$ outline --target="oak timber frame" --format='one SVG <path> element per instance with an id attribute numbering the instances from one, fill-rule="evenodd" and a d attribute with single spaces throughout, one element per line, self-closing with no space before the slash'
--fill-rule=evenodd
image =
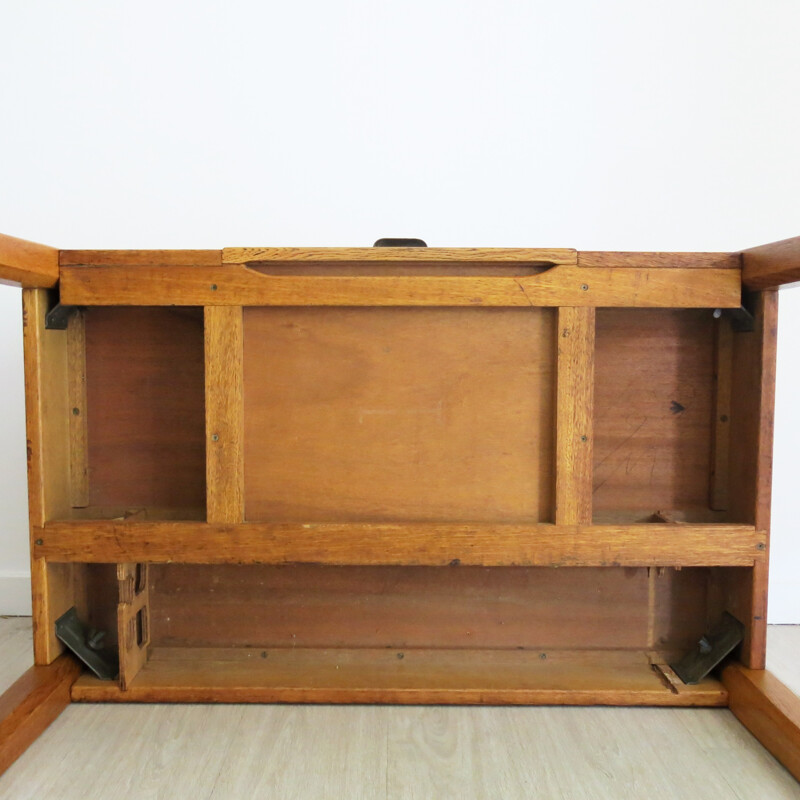
<path id="1" fill-rule="evenodd" d="M 800 701 L 764 669 L 777 307 L 777 288 L 800 279 L 800 238 L 736 253 L 635 253 L 532 249 L 354 248 L 240 248 L 176 251 L 63 251 L 0 236 L 0 280 L 23 286 L 35 666 L 0 699 L 0 770 L 9 765 L 70 700 L 166 702 L 342 702 L 675 705 L 727 705 L 800 780 Z M 542 334 L 542 361 L 529 364 L 525 387 L 543 385 L 541 419 L 554 416 L 554 440 L 535 440 L 553 458 L 539 476 L 540 504 L 516 515 L 507 509 L 499 521 L 441 517 L 442 511 L 404 520 L 368 513 L 348 519 L 271 515 L 259 492 L 248 466 L 248 410 L 266 390 L 247 381 L 248 341 L 265 341 L 278 330 L 266 309 L 412 309 L 520 309 Z M 195 630 L 167 633 L 159 602 L 181 609 L 176 592 L 240 581 L 260 585 L 284 565 L 301 583 L 334 574 L 330 596 L 376 583 L 385 568 L 425 605 L 427 589 L 448 575 L 444 592 L 474 591 L 473 613 L 501 584 L 496 575 L 514 576 L 513 600 L 555 593 L 572 615 L 591 614 L 570 575 L 590 576 L 618 614 L 643 600 L 644 645 L 631 643 L 612 624 L 604 646 L 573 647 L 586 633 L 578 623 L 567 648 L 552 632 L 541 641 L 496 633 L 490 625 L 530 623 L 524 612 L 500 613 L 466 633 L 485 643 L 466 646 L 453 602 L 431 599 L 448 628 L 439 646 L 415 646 L 413 632 L 400 644 L 365 630 L 349 637 L 326 629 L 324 616 L 296 616 L 318 631 L 318 642 L 297 647 L 250 639 L 247 630 L 233 648 L 221 632 L 211 648 Z M 181 309 L 202 328 L 194 378 L 202 373 L 202 475 L 180 497 L 204 485 L 204 508 L 93 508 L 92 491 L 92 399 L 108 392 L 113 372 L 86 381 L 117 312 L 122 308 Z M 704 513 L 648 507 L 651 516 L 613 515 L 598 502 L 596 426 L 606 425 L 610 458 L 640 427 L 620 432 L 604 420 L 610 406 L 595 373 L 626 362 L 625 338 L 643 321 L 608 309 L 650 309 L 659 314 L 650 334 L 666 323 L 665 350 L 695 346 L 694 331 L 709 332 L 710 440 L 708 501 Z M 686 687 L 668 666 L 670 653 L 725 610 L 745 624 L 746 640 L 718 677 Z M 97 614 L 115 636 L 121 664 L 119 683 L 84 676 L 54 636 L 54 621 L 73 605 L 84 618 Z M 55 301 L 74 308 L 66 331 L 46 330 L 45 317 Z M 737 334 L 724 315 L 744 306 L 753 330 Z M 155 337 L 151 361 L 171 337 L 158 338 L 150 318 L 118 317 L 138 321 Z M 677 446 L 666 469 L 668 481 L 679 484 L 682 452 Z M 271 584 L 290 606 L 299 601 L 279 578 Z M 387 612 L 409 616 L 407 595 Z M 288 370 L 285 353 L 275 356 L 275 374 Z M 382 590 L 377 587 L 358 601 L 374 605 Z M 370 371 L 386 374 L 351 343 Z M 687 410 L 677 398 L 671 411 L 677 418 Z M 615 498 L 638 488 L 619 484 Z M 625 469 L 638 477 L 634 457 Z"/>

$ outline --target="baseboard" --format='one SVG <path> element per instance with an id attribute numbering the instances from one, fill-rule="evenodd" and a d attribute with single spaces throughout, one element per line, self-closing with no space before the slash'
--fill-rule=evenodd
<path id="1" fill-rule="evenodd" d="M 26 571 L 0 570 L 0 615 L 21 616 L 30 616 L 32 611 L 31 592 L 31 580 L 30 573 Z"/>

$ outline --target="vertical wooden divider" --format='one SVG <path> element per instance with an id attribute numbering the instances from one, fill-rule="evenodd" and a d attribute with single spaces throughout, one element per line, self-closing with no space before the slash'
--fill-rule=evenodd
<path id="1" fill-rule="evenodd" d="M 117 625 L 119 656 L 119 678 L 121 690 L 127 690 L 135 677 L 147 661 L 150 638 L 149 590 L 148 565 L 143 563 L 121 563 L 116 565 L 119 593 L 119 599 L 117 613 Z"/>
<path id="2" fill-rule="evenodd" d="M 730 320 L 723 315 L 715 321 L 714 378 L 714 418 L 712 424 L 711 478 L 709 503 L 711 510 L 728 511 L 729 503 L 731 420 L 731 405 L 733 378 L 732 374 L 733 364 L 734 333 Z"/>
<path id="3" fill-rule="evenodd" d="M 556 454 L 556 483 L 555 524 L 592 524 L 594 359 L 595 343 L 595 309 L 587 307 L 560 307 L 558 311 L 557 355 Z"/>
<path id="4" fill-rule="evenodd" d="M 205 307 L 205 366 L 207 521 L 217 523 L 237 523 L 244 521 L 244 467 L 243 448 L 244 426 L 243 391 L 243 309 L 236 306 Z"/>
<path id="5" fill-rule="evenodd" d="M 29 499 L 31 532 L 53 519 L 68 518 L 70 510 L 70 448 L 67 332 L 45 329 L 45 318 L 49 303 L 48 292 L 42 289 L 23 289 L 23 334 L 26 398 L 26 420 Z M 85 571 L 83 565 L 48 563 L 42 558 L 32 557 L 31 562 L 34 653 L 35 664 L 48 665 L 62 652 L 63 647 L 55 636 L 55 620 L 75 604 L 82 613 L 85 605 Z"/>
<path id="6" fill-rule="evenodd" d="M 77 308 L 70 316 L 67 329 L 67 346 L 69 409 L 70 495 L 72 508 L 83 508 L 89 506 L 87 408 L 86 365 L 85 310 Z"/>

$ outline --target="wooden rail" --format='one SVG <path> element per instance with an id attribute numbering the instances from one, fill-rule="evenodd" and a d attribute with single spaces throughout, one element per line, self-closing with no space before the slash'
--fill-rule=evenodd
<path id="1" fill-rule="evenodd" d="M 180 563 L 307 563 L 337 565 L 628 566 L 752 566 L 763 558 L 763 539 L 753 526 L 721 524 L 558 525 L 426 524 L 294 524 L 248 523 L 233 525 L 190 522 L 121 522 L 92 520 L 52 522 L 35 531 L 34 556 L 56 562 L 117 563 L 121 562 Z"/>
<path id="2" fill-rule="evenodd" d="M 725 308 L 741 306 L 740 272 L 728 269 L 660 269 L 598 268 L 558 265 L 537 274 L 520 276 L 371 276 L 285 275 L 265 274 L 238 263 L 220 266 L 87 266 L 61 267 L 61 302 L 71 305 L 306 306 L 442 306 L 492 307 L 563 306 L 607 306 Z"/>

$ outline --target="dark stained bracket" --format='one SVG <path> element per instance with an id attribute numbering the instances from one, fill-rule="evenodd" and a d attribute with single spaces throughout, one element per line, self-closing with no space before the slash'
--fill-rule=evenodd
<path id="1" fill-rule="evenodd" d="M 715 632 L 702 637 L 694 650 L 688 653 L 676 664 L 670 665 L 683 682 L 690 685 L 699 683 L 728 655 L 744 640 L 744 626 L 726 611 L 720 624 Z"/>
<path id="2" fill-rule="evenodd" d="M 118 675 L 118 664 L 113 652 L 106 650 L 103 646 L 105 632 L 96 630 L 84 625 L 79 619 L 74 606 L 55 621 L 56 636 L 62 642 L 99 678 L 105 680 L 112 680 Z"/>

